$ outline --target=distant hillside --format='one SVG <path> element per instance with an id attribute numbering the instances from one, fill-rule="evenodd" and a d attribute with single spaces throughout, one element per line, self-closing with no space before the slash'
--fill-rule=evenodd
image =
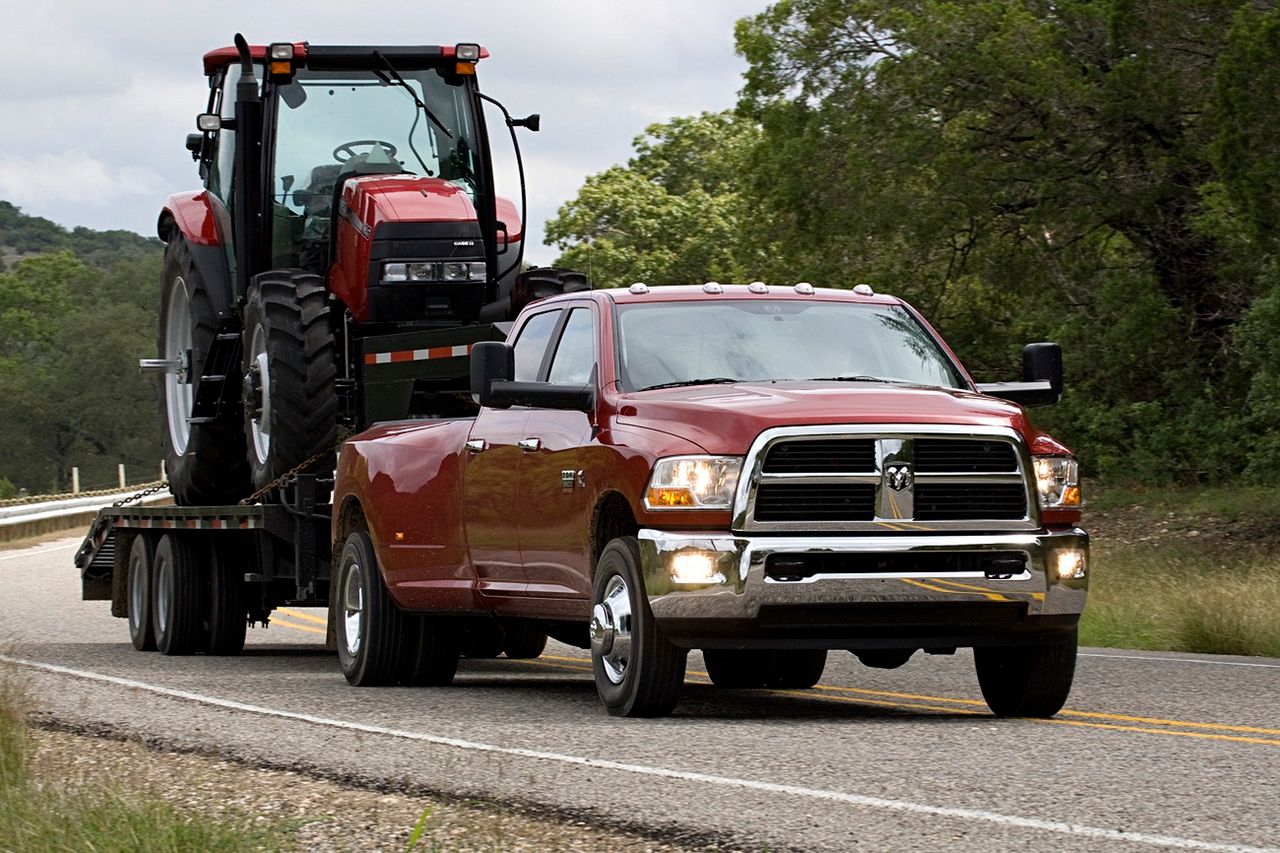
<path id="1" fill-rule="evenodd" d="M 118 261 L 159 257 L 164 246 L 155 237 L 146 237 L 127 230 L 98 231 L 82 227 L 69 230 L 47 219 L 23 214 L 18 207 L 8 202 L 0 201 L 0 270 L 11 268 L 17 261 L 25 257 L 59 251 L 70 251 L 86 264 L 104 268 L 112 266 Z"/>

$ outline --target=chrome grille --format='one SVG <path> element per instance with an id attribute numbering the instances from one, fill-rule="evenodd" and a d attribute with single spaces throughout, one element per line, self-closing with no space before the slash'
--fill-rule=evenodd
<path id="1" fill-rule="evenodd" d="M 934 530 L 1025 530 L 1039 527 L 1035 496 L 1029 481 L 1030 459 L 1018 433 L 1006 428 L 969 428 L 942 426 L 806 427 L 768 430 L 757 439 L 747 459 L 734 516 L 735 529 L 791 532 L 824 531 L 920 532 Z"/>

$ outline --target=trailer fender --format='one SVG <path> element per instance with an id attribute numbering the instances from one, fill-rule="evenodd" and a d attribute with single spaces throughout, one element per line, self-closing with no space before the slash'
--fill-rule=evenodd
<path id="1" fill-rule="evenodd" d="M 193 191 L 170 195 L 157 221 L 157 234 L 163 242 L 168 243 L 177 235 L 181 235 L 187 247 L 193 264 L 200 276 L 207 284 L 218 317 L 225 319 L 232 316 L 230 277 L 226 251 L 221 235 L 227 215 L 220 202 L 206 191 Z"/>

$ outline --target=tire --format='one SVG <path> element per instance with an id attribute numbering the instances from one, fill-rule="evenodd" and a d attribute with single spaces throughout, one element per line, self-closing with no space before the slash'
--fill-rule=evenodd
<path id="1" fill-rule="evenodd" d="M 317 453 L 330 450 L 310 467 L 313 472 L 328 473 L 334 469 L 338 411 L 336 347 L 325 280 L 314 274 L 298 270 L 280 270 L 257 275 L 249 290 L 245 312 L 243 357 L 244 437 L 253 488 L 261 488 Z M 327 491 L 317 496 L 323 502 Z"/>
<path id="2" fill-rule="evenodd" d="M 536 659 L 544 652 L 547 642 L 547 634 L 537 628 L 532 624 L 525 622 L 518 622 L 507 625 L 503 642 L 503 651 L 509 659 Z"/>
<path id="3" fill-rule="evenodd" d="M 868 667 L 880 669 L 896 669 L 906 664 L 915 653 L 916 649 L 869 649 L 853 651 L 853 654 L 858 657 L 861 663 Z"/>
<path id="4" fill-rule="evenodd" d="M 1054 716 L 1065 704 L 1073 682 L 1077 651 L 1077 632 L 1074 628 L 1067 638 L 1027 646 L 978 648 L 974 650 L 975 667 L 983 696 L 992 712 L 1001 717 L 1027 717 L 1046 718 Z"/>
<path id="5" fill-rule="evenodd" d="M 340 558 L 337 587 L 337 642 L 339 663 L 348 682 L 356 687 L 396 685 L 402 678 L 403 645 L 406 638 L 406 617 L 392 600 L 383 582 L 371 539 L 366 531 L 358 530 L 347 538 Z"/>
<path id="6" fill-rule="evenodd" d="M 250 553 L 241 542 L 221 541 L 213 547 L 206 588 L 206 653 L 213 655 L 238 655 L 244 648 L 247 626 L 247 611 L 244 576 Z"/>
<path id="7" fill-rule="evenodd" d="M 407 686 L 446 686 L 452 683 L 458 667 L 460 654 L 459 631 L 460 625 L 451 624 L 449 620 L 440 617 L 404 615 L 406 640 L 402 657 L 401 682 Z"/>
<path id="8" fill-rule="evenodd" d="M 178 505 L 213 505 L 234 503 L 250 493 L 250 481 L 242 430 L 234 414 L 217 422 L 189 424 L 195 386 L 172 372 L 160 376 L 160 403 L 161 439 L 170 489 Z M 157 348 L 161 359 L 183 358 L 190 351 L 189 375 L 200 377 L 219 325 L 209 288 L 218 282 L 205 282 L 197 270 L 184 239 L 175 235 L 166 248 Z"/>
<path id="9" fill-rule="evenodd" d="M 152 582 L 154 558 L 154 546 L 149 536 L 137 535 L 133 540 L 129 555 L 126 593 L 127 619 L 132 644 L 137 651 L 152 651 L 156 649 L 155 636 L 151 613 L 152 599 Z"/>
<path id="10" fill-rule="evenodd" d="M 776 652 L 774 662 L 766 686 L 778 689 L 808 689 L 814 687 L 820 680 L 826 665 L 827 653 L 825 649 L 811 650 L 807 648 L 797 650 L 781 650 Z"/>
<path id="11" fill-rule="evenodd" d="M 201 554 L 187 538 L 168 534 L 162 536 L 156 548 L 153 563 L 154 570 L 152 616 L 157 649 L 164 655 L 189 655 L 203 644 L 205 631 L 205 616 L 202 600 L 203 576 L 208 570 Z"/>
<path id="12" fill-rule="evenodd" d="M 708 674 L 715 686 L 727 689 L 763 688 L 773 674 L 775 663 L 775 651 L 769 650 L 705 649 L 703 654 Z"/>
<path id="13" fill-rule="evenodd" d="M 597 692 L 609 715 L 630 717 L 658 717 L 668 715 L 677 704 L 684 679 L 688 651 L 671 644 L 662 633 L 650 609 L 641 574 L 638 544 L 636 537 L 622 537 L 613 540 L 605 547 L 598 562 L 593 582 L 593 608 L 591 626 L 591 658 Z"/>
<path id="14" fill-rule="evenodd" d="M 494 620 L 486 620 L 474 623 L 467 627 L 464 633 L 462 645 L 462 654 L 471 659 L 490 659 L 498 657 L 502 653 L 505 633 L 503 627 Z"/>

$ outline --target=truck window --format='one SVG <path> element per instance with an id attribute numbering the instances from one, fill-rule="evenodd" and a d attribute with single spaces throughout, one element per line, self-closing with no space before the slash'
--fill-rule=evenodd
<path id="1" fill-rule="evenodd" d="M 555 352 L 548 377 L 548 382 L 578 385 L 586 384 L 590 381 L 595 362 L 595 342 L 593 317 L 590 308 L 576 308 L 571 311 Z"/>
<path id="2" fill-rule="evenodd" d="M 528 320 L 521 330 L 514 347 L 515 381 L 537 381 L 551 335 L 561 314 L 558 309 L 534 315 Z"/>

